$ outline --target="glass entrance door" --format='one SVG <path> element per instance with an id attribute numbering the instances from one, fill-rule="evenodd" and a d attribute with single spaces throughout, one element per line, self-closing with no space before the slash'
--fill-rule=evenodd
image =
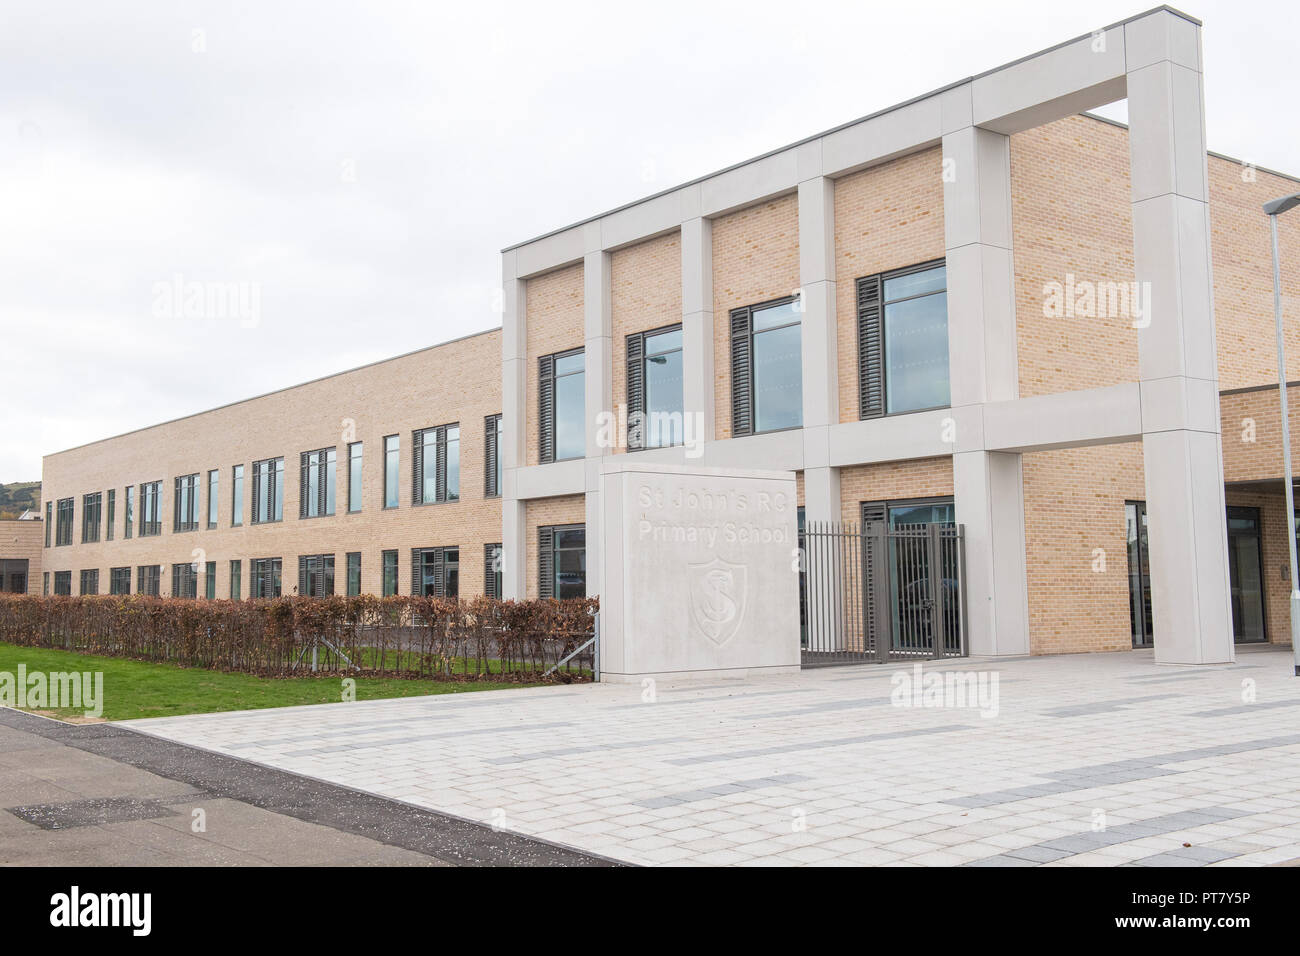
<path id="1" fill-rule="evenodd" d="M 1125 507 L 1132 647 L 1136 648 L 1153 647 L 1153 635 L 1151 619 L 1151 586 L 1148 550 L 1147 516 L 1145 502 L 1128 502 Z"/>
<path id="2" fill-rule="evenodd" d="M 1266 641 L 1261 548 L 1261 529 L 1259 508 L 1235 507 L 1227 508 L 1227 530 L 1234 640 L 1240 644 Z"/>

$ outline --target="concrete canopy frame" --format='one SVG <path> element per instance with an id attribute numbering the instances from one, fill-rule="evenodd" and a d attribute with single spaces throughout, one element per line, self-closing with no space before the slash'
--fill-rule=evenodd
<path id="1" fill-rule="evenodd" d="M 504 520 L 506 596 L 525 594 L 526 501 L 560 495 L 586 495 L 588 528 L 600 527 L 597 414 L 611 411 L 610 253 L 664 234 L 680 233 L 685 413 L 703 416 L 705 439 L 697 466 L 803 471 L 808 521 L 838 521 L 840 467 L 951 455 L 956 507 L 967 532 L 971 652 L 985 656 L 1029 653 L 1022 459 L 1024 452 L 1143 440 L 1158 662 L 1209 663 L 1233 660 L 1209 236 L 1208 189 L 1199 21 L 1163 6 L 731 168 L 503 251 Z M 1137 329 L 1140 380 L 1115 386 L 1020 398 L 1017 378 L 1009 135 L 1128 97 L 1135 278 L 1152 289 L 1148 324 Z M 841 423 L 836 414 L 837 377 L 833 194 L 839 177 L 939 145 L 943 149 L 951 408 Z M 801 429 L 715 440 L 711 219 L 790 193 L 798 196 L 804 423 Z M 527 466 L 527 279 L 584 262 L 587 459 Z M 683 464 L 681 447 L 637 452 L 648 463 Z M 599 536 L 588 532 L 588 549 L 599 548 Z"/>

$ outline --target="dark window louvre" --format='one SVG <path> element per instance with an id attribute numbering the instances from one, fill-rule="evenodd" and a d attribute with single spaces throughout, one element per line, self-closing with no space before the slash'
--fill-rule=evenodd
<path id="1" fill-rule="evenodd" d="M 554 531 L 552 527 L 544 526 L 538 529 L 538 562 L 539 572 L 538 593 L 540 598 L 549 598 L 554 597 Z"/>
<path id="2" fill-rule="evenodd" d="M 879 648 L 879 640 L 891 640 L 887 632 L 882 636 L 878 623 L 878 611 L 874 587 L 864 588 L 865 616 L 869 648 Z M 877 556 L 873 551 L 869 538 L 866 545 L 862 548 L 864 581 L 872 581 L 878 573 L 888 574 L 888 553 Z M 865 532 L 871 523 L 886 522 L 886 502 L 862 502 L 860 506 L 862 529 Z M 878 556 L 886 565 L 882 568 L 874 567 Z M 886 540 L 884 548 L 889 549 L 890 545 Z"/>
<path id="3" fill-rule="evenodd" d="M 497 583 L 497 577 L 498 573 L 497 564 L 502 545 L 497 543 L 488 543 L 484 545 L 485 557 L 485 568 L 484 593 L 487 597 L 500 599 L 502 595 Z"/>
<path id="4" fill-rule="evenodd" d="M 498 464 L 500 452 L 498 431 L 501 418 L 500 414 L 486 416 L 485 421 L 485 497 L 498 497 L 501 493 L 497 479 Z"/>
<path id="5" fill-rule="evenodd" d="M 424 472 L 424 429 L 413 431 L 413 445 L 412 454 L 413 458 L 412 477 L 412 504 L 421 504 L 424 500 L 423 492 Z"/>
<path id="6" fill-rule="evenodd" d="M 859 398 L 860 420 L 880 417 L 885 414 L 884 385 L 883 325 L 881 307 L 882 280 L 880 275 L 858 279 L 857 285 Z"/>
<path id="7" fill-rule="evenodd" d="M 730 311 L 731 339 L 732 419 L 732 437 L 752 435 L 753 431 L 752 364 L 751 310 L 748 306 Z"/>
<path id="8" fill-rule="evenodd" d="M 539 459 L 542 464 L 555 461 L 555 398 L 554 355 L 547 355 L 539 357 Z"/>
<path id="9" fill-rule="evenodd" d="M 645 412 L 646 401 L 644 356 L 645 352 L 645 332 L 629 334 L 626 338 L 626 357 L 627 377 L 626 398 L 628 423 L 627 446 L 630 451 L 644 447 L 644 426 L 638 427 L 632 423 L 640 421 Z"/>

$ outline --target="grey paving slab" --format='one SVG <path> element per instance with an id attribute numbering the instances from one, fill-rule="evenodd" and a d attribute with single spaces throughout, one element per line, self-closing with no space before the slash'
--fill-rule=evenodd
<path id="1" fill-rule="evenodd" d="M 654 702 L 643 701 L 640 685 L 574 685 L 455 697 L 411 698 L 133 722 L 141 731 L 366 793 L 400 800 L 471 822 L 641 864 L 814 865 L 840 861 L 863 865 L 1061 865 L 1083 855 L 1088 863 L 1120 865 L 1167 855 L 1194 865 L 1261 865 L 1300 858 L 1300 739 L 1290 706 L 1259 707 L 1252 715 L 1195 720 L 1195 714 L 1237 704 L 1244 675 L 1255 681 L 1258 700 L 1300 703 L 1288 650 L 1250 652 L 1248 664 L 1174 669 L 1155 665 L 1149 652 L 927 663 L 926 671 L 992 672 L 998 675 L 997 713 L 987 717 L 971 707 L 893 707 L 890 682 L 912 665 L 821 669 L 745 680 L 659 681 Z"/>

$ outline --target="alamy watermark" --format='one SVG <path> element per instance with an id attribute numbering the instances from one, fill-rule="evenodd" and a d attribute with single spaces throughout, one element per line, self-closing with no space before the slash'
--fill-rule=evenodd
<path id="1" fill-rule="evenodd" d="M 151 313 L 155 318 L 177 320 L 237 320 L 242 328 L 256 328 L 261 322 L 261 283 L 253 281 L 208 281 L 188 280 L 179 272 L 168 281 L 154 282 L 152 289 Z"/>
<path id="2" fill-rule="evenodd" d="M 1150 326 L 1152 293 L 1150 282 L 1122 282 L 1079 279 L 1072 273 L 1067 273 L 1064 283 L 1054 280 L 1043 285 L 1043 315 L 1047 318 L 1128 318 L 1135 329 L 1144 329 Z"/>
<path id="3" fill-rule="evenodd" d="M 19 664 L 17 672 L 0 671 L 0 706 L 36 710 L 53 709 L 82 710 L 86 718 L 100 718 L 103 712 L 103 672 L 56 672 L 28 671 L 25 664 Z"/>
<path id="4" fill-rule="evenodd" d="M 999 710 L 999 674 L 994 671 L 935 671 L 925 672 L 921 663 L 916 663 L 910 671 L 898 671 L 891 678 L 892 689 L 890 698 L 892 706 L 907 708 L 965 708 L 978 709 L 983 718 L 997 717 Z"/>

